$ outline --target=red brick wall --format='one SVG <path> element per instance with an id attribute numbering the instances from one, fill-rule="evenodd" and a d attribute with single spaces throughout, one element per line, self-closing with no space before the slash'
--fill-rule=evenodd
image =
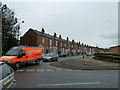
<path id="1" fill-rule="evenodd" d="M 43 51 L 44 53 L 47 53 L 46 49 L 47 50 L 47 48 L 49 49 L 49 38 L 41 35 L 37 35 L 37 46 L 42 45 L 44 47 L 44 50 Z M 43 43 L 43 38 L 44 38 L 44 43 Z M 49 51 L 48 52 L 49 52 Z"/>
<path id="2" fill-rule="evenodd" d="M 36 37 L 37 39 L 36 35 L 37 35 L 33 30 L 29 29 L 29 30 L 22 38 L 21 36 L 20 45 L 22 45 L 35 46 L 37 45 L 37 42 L 36 39 L 37 41 Z"/>
<path id="3" fill-rule="evenodd" d="M 37 35 L 37 45 L 38 45 L 42 44 L 42 40 L 43 36 L 39 35 Z"/>
<path id="4" fill-rule="evenodd" d="M 50 53 L 51 52 L 50 47 L 55 49 L 55 47 L 57 47 L 56 51 L 58 52 L 58 50 L 63 51 L 67 52 L 66 51 L 66 49 L 70 49 L 70 53 L 72 53 L 74 50 L 75 52 L 74 53 L 77 53 L 77 50 L 82 50 L 84 53 L 85 51 L 88 52 L 90 51 L 89 47 L 83 45 L 79 45 L 79 44 L 73 41 L 72 42 L 71 44 L 69 41 L 64 41 L 60 40 L 63 38 L 59 38 L 58 42 L 58 46 L 56 46 L 56 41 L 58 40 L 54 39 L 57 37 L 53 36 L 53 38 L 48 38 L 50 37 L 44 36 L 45 31 L 43 34 L 44 35 L 40 35 L 43 33 L 39 34 L 36 33 L 36 32 L 31 29 L 29 29 L 27 33 L 26 32 L 22 38 L 21 37 L 20 43 L 21 45 L 36 46 L 42 45 L 43 48 L 44 46 L 43 52 L 46 53 L 47 53 L 47 47 L 48 49 L 48 53 Z M 52 45 L 50 45 L 50 40 L 52 40 Z M 44 43 L 43 43 L 42 39 L 43 40 L 44 37 Z M 97 48 L 94 48 L 94 50 L 97 50 Z M 61 48 L 61 44 L 62 42 L 62 46 Z M 66 47 L 65 45 L 66 42 Z M 73 44 L 73 48 L 72 46 Z M 62 51 L 61 53 L 63 53 Z"/>
<path id="5" fill-rule="evenodd" d="M 110 53 L 111 52 L 115 54 L 120 54 L 120 46 L 114 46 L 116 47 L 111 47 L 110 49 Z"/>

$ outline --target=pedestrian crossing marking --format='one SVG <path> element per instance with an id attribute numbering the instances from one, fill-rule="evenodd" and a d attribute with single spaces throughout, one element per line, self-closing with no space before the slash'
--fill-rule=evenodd
<path id="1" fill-rule="evenodd" d="M 17 70 L 17 72 L 22 72 L 26 70 L 24 70 Z"/>
<path id="2" fill-rule="evenodd" d="M 14 72 L 35 72 L 33 71 L 41 72 L 46 71 L 46 72 L 59 71 L 83 71 L 81 70 L 76 70 L 64 69 L 19 69 Z"/>
<path id="3" fill-rule="evenodd" d="M 52 69 L 47 69 L 49 70 L 45 70 L 48 71 L 55 71 Z"/>
<path id="4" fill-rule="evenodd" d="M 37 69 L 39 70 L 35 70 L 38 71 L 46 71 L 43 69 Z"/>
<path id="5" fill-rule="evenodd" d="M 33 69 L 28 70 L 30 69 L 26 70 L 27 71 L 31 72 L 35 70 Z"/>

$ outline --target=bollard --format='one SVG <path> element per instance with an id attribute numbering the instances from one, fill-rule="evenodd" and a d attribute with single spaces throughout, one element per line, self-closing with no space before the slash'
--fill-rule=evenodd
<path id="1" fill-rule="evenodd" d="M 84 54 L 83 57 L 84 59 Z"/>

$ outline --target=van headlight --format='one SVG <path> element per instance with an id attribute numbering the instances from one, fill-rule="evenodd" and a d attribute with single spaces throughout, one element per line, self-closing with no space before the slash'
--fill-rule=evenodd
<path id="1" fill-rule="evenodd" d="M 7 61 L 8 63 L 13 61 Z"/>

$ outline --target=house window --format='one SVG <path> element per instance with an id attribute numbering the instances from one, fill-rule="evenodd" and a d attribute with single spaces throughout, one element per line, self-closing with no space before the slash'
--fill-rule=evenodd
<path id="1" fill-rule="evenodd" d="M 52 40 L 50 40 L 50 45 L 52 45 Z"/>
<path id="2" fill-rule="evenodd" d="M 42 42 L 44 45 L 45 40 L 43 37 Z"/>
<path id="3" fill-rule="evenodd" d="M 66 44 L 65 42 L 65 46 L 66 48 Z"/>
<path id="4" fill-rule="evenodd" d="M 73 49 L 73 44 L 72 47 Z"/>
<path id="5" fill-rule="evenodd" d="M 61 46 L 62 48 L 62 44 L 61 42 Z"/>
<path id="6" fill-rule="evenodd" d="M 56 41 L 56 46 L 58 46 L 58 41 Z"/>

